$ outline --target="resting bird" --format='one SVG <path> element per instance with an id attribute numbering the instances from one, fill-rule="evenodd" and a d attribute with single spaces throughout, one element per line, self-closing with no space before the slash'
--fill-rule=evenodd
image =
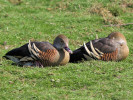
<path id="1" fill-rule="evenodd" d="M 69 53 L 73 53 L 72 52 L 68 47 L 68 42 L 69 42 L 67 37 L 63 35 L 58 35 L 55 39 L 53 45 L 48 42 L 30 42 L 18 48 L 16 48 L 12 50 L 7 53 L 6 53 L 4 57 L 11 60 L 17 64 L 17 65 L 24 66 L 38 66 L 42 67 L 49 66 L 64 65 L 68 63 L 70 58 Z"/>
<path id="2" fill-rule="evenodd" d="M 123 60 L 128 56 L 129 52 L 129 48 L 128 48 L 126 39 L 124 35 L 118 32 L 114 32 L 110 34 L 109 33 L 108 37 L 97 39 L 91 41 L 85 44 L 85 42 L 83 46 L 78 49 L 74 51 L 73 50 L 73 54 L 70 54 L 70 62 L 77 62 L 83 60 L 88 60 L 93 59 L 107 61 L 119 61 Z"/>

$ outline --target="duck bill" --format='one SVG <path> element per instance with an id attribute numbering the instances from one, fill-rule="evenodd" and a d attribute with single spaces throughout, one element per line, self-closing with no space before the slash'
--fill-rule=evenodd
<path id="1" fill-rule="evenodd" d="M 64 49 L 71 54 L 74 53 L 69 49 L 71 48 L 65 47 Z"/>

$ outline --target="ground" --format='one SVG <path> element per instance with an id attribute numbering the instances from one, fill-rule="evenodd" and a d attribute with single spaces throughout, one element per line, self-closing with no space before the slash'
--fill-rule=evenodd
<path id="1" fill-rule="evenodd" d="M 62 100 L 66 99 L 83 100 L 133 100 L 133 25 L 126 25 L 122 26 L 121 24 L 133 23 L 133 0 L 8 0 L 1 0 L 0 3 L 0 68 L 0 99 L 6 100 L 33 99 L 39 100 L 43 99 L 48 100 Z M 2 57 L 5 53 L 12 49 L 20 46 L 28 42 L 29 40 L 34 41 L 48 41 L 52 43 L 54 38 L 59 34 L 63 34 L 67 36 L 70 40 L 69 47 L 73 50 L 80 47 L 85 42 L 95 39 L 97 33 L 100 39 L 101 37 L 105 37 L 112 32 L 117 32 L 115 31 L 121 32 L 126 37 L 130 52 L 129 56 L 124 60 L 119 62 L 115 62 L 95 61 L 96 60 L 88 61 L 84 61 L 80 63 L 69 63 L 64 66 L 48 67 L 44 68 L 22 67 L 12 65 L 12 61 L 7 60 Z M 108 25 L 113 25 L 119 25 L 117 26 L 105 26 Z"/>

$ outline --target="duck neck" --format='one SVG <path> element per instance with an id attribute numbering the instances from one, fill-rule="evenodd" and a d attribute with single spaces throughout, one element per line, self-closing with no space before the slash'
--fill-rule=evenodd
<path id="1" fill-rule="evenodd" d="M 69 54 L 65 49 L 62 49 L 58 50 L 60 57 L 59 62 L 60 60 L 60 65 L 64 65 L 68 63 L 70 58 L 69 55 Z"/>

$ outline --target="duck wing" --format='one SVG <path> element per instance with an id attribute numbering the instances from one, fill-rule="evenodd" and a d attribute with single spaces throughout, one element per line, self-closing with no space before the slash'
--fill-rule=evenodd
<path id="1" fill-rule="evenodd" d="M 38 59 L 38 58 L 31 56 L 31 52 L 30 52 L 28 47 L 29 43 L 26 44 L 20 47 L 13 49 L 5 54 L 5 56 L 2 56 L 13 61 L 16 63 L 18 63 L 24 61 L 33 61 Z M 34 45 L 32 44 L 36 45 L 36 46 L 40 51 L 45 52 L 50 49 L 56 49 L 52 46 L 53 45 L 48 42 L 31 42 L 31 45 Z"/>
<path id="2" fill-rule="evenodd" d="M 116 55 L 117 51 L 117 47 L 114 41 L 113 40 L 106 37 L 107 38 L 104 38 L 93 40 L 85 44 L 78 49 L 77 48 L 74 52 L 73 50 L 73 54 L 70 55 L 70 62 L 76 62 L 80 61 L 84 59 L 85 60 L 95 59 L 104 60 L 111 60 L 115 59 L 117 54 Z M 88 50 L 91 52 L 92 53 L 88 54 Z M 85 49 L 89 49 L 87 50 Z M 95 51 L 97 52 L 94 52 Z"/>

